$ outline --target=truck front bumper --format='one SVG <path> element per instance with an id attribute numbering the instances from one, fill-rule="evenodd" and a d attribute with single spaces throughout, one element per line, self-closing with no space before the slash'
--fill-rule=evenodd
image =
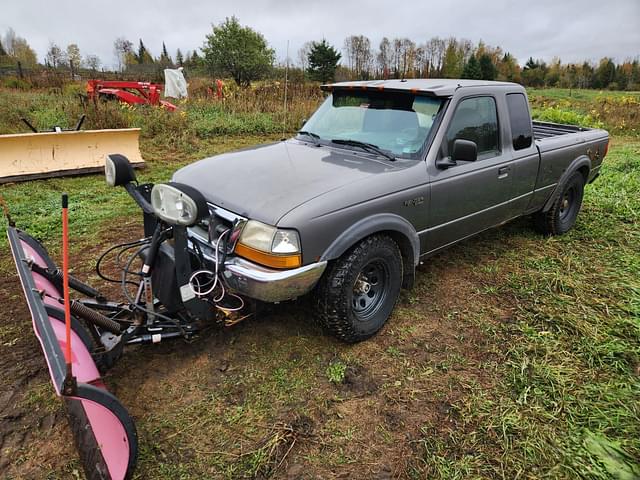
<path id="1" fill-rule="evenodd" d="M 327 265 L 326 261 L 319 262 L 294 269 L 286 270 L 277 270 L 264 267 L 239 257 L 230 257 L 225 263 L 225 269 L 223 274 L 224 280 L 228 287 L 241 295 L 258 300 L 271 303 L 295 299 L 307 293 L 312 290 L 322 275 Z"/>

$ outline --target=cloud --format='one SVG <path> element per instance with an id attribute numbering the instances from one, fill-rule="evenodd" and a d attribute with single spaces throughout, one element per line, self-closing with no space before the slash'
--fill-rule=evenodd
<path id="1" fill-rule="evenodd" d="M 83 54 L 98 54 L 106 66 L 114 64 L 113 41 L 122 35 L 136 44 L 141 37 L 153 55 L 158 56 L 164 40 L 172 56 L 179 47 L 183 52 L 201 47 L 212 25 L 234 14 L 243 23 L 261 32 L 283 60 L 288 40 L 290 58 L 296 58 L 297 49 L 306 41 L 325 38 L 340 49 L 347 35 L 366 34 L 376 46 L 383 37 L 408 37 L 420 44 L 433 36 L 466 38 L 476 42 L 480 40 L 510 52 L 523 64 L 529 56 L 549 60 L 556 56 L 565 61 L 595 60 L 607 55 L 622 60 L 640 55 L 640 2 L 636 0 L 539 0 L 535 2 L 519 0 L 458 0 L 454 3 L 420 0 L 389 2 L 385 0 L 369 0 L 365 3 L 353 0 L 324 0 L 320 2 L 285 0 L 238 0 L 226 3 L 198 0 L 180 2 L 164 0 L 141 4 L 132 1 L 112 0 L 100 4 L 84 3 L 68 0 L 58 0 L 54 3 L 34 0 L 5 1 L 0 20 L 0 34 L 10 27 L 28 40 L 42 60 L 51 40 L 63 47 L 70 43 L 78 43 Z"/>

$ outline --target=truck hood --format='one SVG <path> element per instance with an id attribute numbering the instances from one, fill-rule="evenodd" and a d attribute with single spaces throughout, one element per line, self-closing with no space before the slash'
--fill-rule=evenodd
<path id="1" fill-rule="evenodd" d="M 330 191 L 348 187 L 373 175 L 395 170 L 399 167 L 386 160 L 380 160 L 370 155 L 339 148 L 319 147 L 296 140 L 255 147 L 210 157 L 184 167 L 174 174 L 173 181 L 191 186 L 199 190 L 209 202 L 250 219 L 258 220 L 274 226 L 288 212 L 310 200 Z"/>

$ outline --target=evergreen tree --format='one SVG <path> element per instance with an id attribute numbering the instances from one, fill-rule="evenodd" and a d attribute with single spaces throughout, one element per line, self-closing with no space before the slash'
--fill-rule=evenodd
<path id="1" fill-rule="evenodd" d="M 163 41 L 162 46 L 162 51 L 160 59 L 160 63 L 165 66 L 171 66 L 173 62 L 169 54 L 168 53 L 165 43 Z"/>
<path id="2" fill-rule="evenodd" d="M 182 53 L 180 49 L 178 48 L 176 52 L 176 64 L 179 66 L 183 66 L 184 62 L 184 58 Z"/>
<path id="3" fill-rule="evenodd" d="M 462 74 L 462 78 L 467 79 L 482 79 L 482 73 L 480 65 L 474 54 L 472 54 L 467 62 L 464 67 Z"/>
<path id="4" fill-rule="evenodd" d="M 145 46 L 142 39 L 139 39 L 139 44 L 138 53 L 136 57 L 138 65 L 139 64 L 146 64 L 153 63 L 153 59 L 148 51 Z"/>
<path id="5" fill-rule="evenodd" d="M 334 47 L 330 45 L 324 39 L 320 42 L 313 42 L 308 58 L 309 67 L 308 68 L 309 77 L 313 80 L 324 82 L 332 81 L 335 76 L 335 72 L 341 55 Z"/>
<path id="6" fill-rule="evenodd" d="M 531 56 L 527 61 L 524 68 L 526 70 L 530 70 L 535 69 L 540 67 L 540 66 L 537 61 L 534 61 L 534 60 Z"/>
<path id="7" fill-rule="evenodd" d="M 8 55 L 7 54 L 3 46 L 1 40 L 0 43 L 0 57 L 4 57 Z"/>
<path id="8" fill-rule="evenodd" d="M 449 39 L 444 55 L 443 59 L 442 74 L 444 78 L 459 78 L 463 68 L 463 57 L 461 52 L 455 39 Z"/>
<path id="9" fill-rule="evenodd" d="M 612 81 L 614 80 L 615 76 L 615 65 L 611 58 L 604 57 L 606 58 L 601 59 L 598 67 L 595 72 L 595 88 L 607 88 Z"/>
<path id="10" fill-rule="evenodd" d="M 547 69 L 545 62 L 534 60 L 531 56 L 526 63 L 522 73 L 522 78 L 525 85 L 530 86 L 536 87 L 540 87 L 544 86 L 544 81 Z"/>
<path id="11" fill-rule="evenodd" d="M 480 56 L 478 61 L 481 74 L 481 79 L 486 80 L 494 80 L 497 74 L 495 65 L 493 63 L 491 56 L 485 53 Z"/>

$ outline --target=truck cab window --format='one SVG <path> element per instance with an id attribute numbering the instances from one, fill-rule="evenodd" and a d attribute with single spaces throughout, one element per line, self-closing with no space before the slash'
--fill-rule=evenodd
<path id="1" fill-rule="evenodd" d="M 520 93 L 506 94 L 506 96 L 511 128 L 512 142 L 514 150 L 519 150 L 527 148 L 531 146 L 533 137 L 531 118 L 528 107 L 527 101 L 524 95 Z"/>
<path id="2" fill-rule="evenodd" d="M 486 158 L 500 154 L 496 103 L 493 97 L 476 97 L 463 100 L 459 104 L 448 128 L 444 147 L 443 155 L 448 156 L 452 150 L 454 140 L 459 139 L 469 140 L 476 143 L 478 152 L 478 158 Z"/>
<path id="3" fill-rule="evenodd" d="M 325 101 L 304 126 L 305 131 L 313 132 L 317 137 L 318 142 L 331 144 L 331 140 L 351 140 L 373 144 L 399 158 L 418 159 L 437 115 L 444 103 L 441 98 L 407 92 L 390 92 L 371 89 L 359 91 L 338 89 Z"/>

